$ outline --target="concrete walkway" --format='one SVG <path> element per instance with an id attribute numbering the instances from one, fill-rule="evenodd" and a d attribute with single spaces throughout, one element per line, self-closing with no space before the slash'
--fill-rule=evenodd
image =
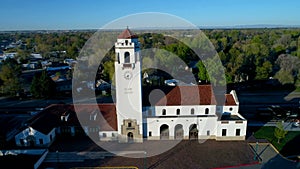
<path id="1" fill-rule="evenodd" d="M 280 153 L 271 145 L 273 144 L 267 143 L 251 143 L 249 144 L 255 155 L 254 158 L 258 160 L 262 163 L 266 163 L 267 162 Z"/>

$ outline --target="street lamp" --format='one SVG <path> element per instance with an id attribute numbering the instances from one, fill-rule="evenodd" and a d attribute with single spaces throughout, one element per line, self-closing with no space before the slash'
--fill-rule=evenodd
<path id="1" fill-rule="evenodd" d="M 257 160 L 258 159 L 257 154 L 258 146 L 258 142 L 256 142 L 255 151 L 254 161 L 255 160 Z"/>

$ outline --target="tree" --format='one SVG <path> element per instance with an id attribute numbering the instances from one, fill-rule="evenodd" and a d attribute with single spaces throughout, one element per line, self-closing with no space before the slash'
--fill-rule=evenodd
<path id="1" fill-rule="evenodd" d="M 48 98 L 54 95 L 55 95 L 55 90 L 56 85 L 54 81 L 48 76 L 46 71 L 42 71 L 41 73 L 36 73 L 34 77 L 33 78 L 30 90 L 33 96 L 37 98 Z"/>
<path id="2" fill-rule="evenodd" d="M 3 64 L 1 67 L 0 72 L 0 78 L 3 83 L 2 86 L 3 92 L 10 95 L 14 95 L 21 90 L 21 77 L 20 79 L 21 73 L 21 69 L 20 65 L 17 64 L 16 60 L 12 59 L 7 59 Z"/>
<path id="3" fill-rule="evenodd" d="M 201 60 L 197 63 L 198 73 L 198 78 L 201 83 L 205 82 L 206 84 L 209 80 L 209 77 L 206 69 L 205 66 Z"/>
<path id="4" fill-rule="evenodd" d="M 280 67 L 280 70 L 276 73 L 274 77 L 278 79 L 282 84 L 294 84 L 297 80 L 297 74 L 299 74 L 300 59 L 298 57 L 286 54 L 283 54 L 279 55 L 275 63 Z"/>
<path id="5" fill-rule="evenodd" d="M 269 61 L 265 61 L 261 67 L 256 67 L 256 79 L 265 79 L 269 78 L 270 74 L 272 71 L 272 65 Z"/>
<path id="6" fill-rule="evenodd" d="M 114 66 L 114 62 L 112 61 L 106 61 L 105 63 L 104 61 L 103 68 L 104 66 L 103 75 L 105 80 L 111 83 L 113 80 L 114 82 L 114 72 L 115 74 L 114 70 L 115 72 Z"/>
<path id="7" fill-rule="evenodd" d="M 277 143 L 279 144 L 281 139 L 283 139 L 286 135 L 288 131 L 284 130 L 284 128 L 282 122 L 277 122 L 277 126 L 274 131 L 274 135 L 277 139 Z"/>
<path id="8" fill-rule="evenodd" d="M 275 74 L 274 78 L 279 80 L 279 81 L 282 85 L 289 84 L 293 84 L 294 82 L 294 78 L 291 73 L 292 72 L 282 69 L 280 70 Z"/>

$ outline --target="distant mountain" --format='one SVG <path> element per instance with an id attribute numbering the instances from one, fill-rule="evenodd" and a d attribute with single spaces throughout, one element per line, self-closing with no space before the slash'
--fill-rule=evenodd
<path id="1" fill-rule="evenodd" d="M 264 24 L 256 24 L 254 25 L 241 25 L 225 26 L 199 26 L 200 29 L 238 29 L 255 28 L 300 28 L 300 25 L 280 25 Z"/>

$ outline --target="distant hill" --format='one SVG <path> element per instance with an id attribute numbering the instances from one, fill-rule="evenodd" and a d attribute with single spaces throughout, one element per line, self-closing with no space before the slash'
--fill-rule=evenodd
<path id="1" fill-rule="evenodd" d="M 254 25 L 241 25 L 225 26 L 197 26 L 201 29 L 239 29 L 256 28 L 300 28 L 300 25 L 280 25 L 264 24 L 256 24 Z"/>

